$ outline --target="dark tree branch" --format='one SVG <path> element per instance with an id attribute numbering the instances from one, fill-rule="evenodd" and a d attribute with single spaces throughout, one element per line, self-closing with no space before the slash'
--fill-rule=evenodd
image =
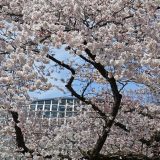
<path id="1" fill-rule="evenodd" d="M 89 105 L 91 105 L 95 112 L 96 111 L 105 121 L 105 125 L 103 129 L 102 134 L 98 139 L 92 151 L 91 150 L 90 160 L 96 159 L 98 156 L 108 136 L 110 132 L 110 130 L 114 123 L 114 121 L 117 115 L 118 111 L 120 107 L 122 95 L 119 93 L 115 78 L 112 76 L 113 77 L 108 77 L 108 71 L 105 70 L 104 66 L 99 63 L 98 64 L 95 60 L 96 56 L 91 53 L 89 49 L 85 49 L 85 51 L 88 56 L 88 57 L 92 59 L 93 63 L 91 63 L 99 72 L 104 78 L 105 80 L 109 82 L 113 96 L 114 100 L 112 114 L 112 118 L 108 120 L 107 116 L 94 104 L 89 100 L 88 100 L 84 97 L 80 95 L 73 89 L 72 84 L 74 80 L 74 78 L 76 74 L 75 70 L 68 65 L 64 63 L 63 63 L 52 56 L 51 55 L 47 55 L 47 57 L 59 65 L 65 68 L 71 72 L 72 73 L 71 77 L 66 85 L 66 87 L 71 93 L 75 97 Z"/>
<path id="2" fill-rule="evenodd" d="M 89 58 L 91 58 L 93 61 L 91 64 L 95 67 L 104 78 L 108 81 L 108 73 L 105 69 L 104 66 L 99 63 L 98 63 L 95 61 L 96 55 L 93 55 L 87 47 L 85 50 L 85 51 Z M 86 42 L 85 42 L 86 44 L 88 43 Z"/>
<path id="3" fill-rule="evenodd" d="M 89 105 L 91 105 L 94 110 L 100 114 L 103 119 L 106 119 L 106 117 L 105 113 L 104 113 L 94 104 L 89 100 L 88 100 L 84 97 L 80 95 L 73 89 L 72 84 L 74 80 L 74 77 L 76 73 L 74 69 L 70 66 L 67 64 L 63 63 L 52 56 L 51 55 L 47 55 L 48 58 L 56 63 L 61 66 L 65 68 L 71 72 L 72 74 L 72 75 L 67 84 L 65 85 L 67 89 L 71 92 L 71 94 L 83 102 Z"/>
<path id="4" fill-rule="evenodd" d="M 86 54 L 94 61 L 94 64 L 92 64 L 106 80 L 107 81 L 109 82 L 113 96 L 114 100 L 112 112 L 112 119 L 108 121 L 105 121 L 106 123 L 102 133 L 102 136 L 100 136 L 92 152 L 90 159 L 94 159 L 97 158 L 107 138 L 109 134 L 111 128 L 113 124 L 119 110 L 121 102 L 122 96 L 119 92 L 118 89 L 115 78 L 112 76 L 113 77 L 108 77 L 108 73 L 105 69 L 104 66 L 99 63 L 98 64 L 95 60 L 96 56 L 91 53 L 89 49 L 85 49 Z M 87 42 L 86 43 L 87 45 Z"/>
<path id="5" fill-rule="evenodd" d="M 113 109 L 112 114 L 113 117 L 116 117 L 117 114 L 120 106 L 122 95 L 119 93 L 115 78 L 113 76 L 109 78 L 108 76 L 108 72 L 105 70 L 104 66 L 99 63 L 96 63 L 95 60 L 95 55 L 92 55 L 89 49 L 87 49 L 85 50 L 87 54 L 94 62 L 93 66 L 99 71 L 99 72 L 110 84 L 114 99 Z"/>
<path id="6" fill-rule="evenodd" d="M 17 125 L 19 122 L 18 117 L 18 113 L 14 111 L 10 111 L 11 114 L 15 123 L 15 129 L 16 139 L 17 145 L 18 147 L 23 149 L 22 153 L 31 152 L 31 150 L 30 150 L 26 147 L 24 139 L 23 134 L 20 127 Z"/>
<path id="7" fill-rule="evenodd" d="M 92 82 L 93 81 L 89 81 L 83 90 L 82 94 L 80 95 L 83 97 L 84 97 L 84 93 L 85 93 L 87 89 L 90 85 Z"/>
<path id="8" fill-rule="evenodd" d="M 73 89 L 72 84 L 74 80 L 74 76 L 73 74 L 66 85 L 65 85 L 67 89 L 71 92 L 71 94 L 83 102 L 89 105 L 91 105 L 95 112 L 96 111 L 105 121 L 107 118 L 104 112 L 103 112 L 94 104 L 89 100 L 88 100 L 84 97 L 80 95 Z"/>
<path id="9" fill-rule="evenodd" d="M 90 50 L 87 48 L 86 47 L 85 51 L 88 56 L 95 62 L 96 55 L 91 54 Z"/>
<path id="10" fill-rule="evenodd" d="M 125 82 L 125 84 L 119 81 L 118 81 L 122 86 L 119 90 L 120 93 L 128 83 L 129 82 Z"/>
<path id="11" fill-rule="evenodd" d="M 128 130 L 127 127 L 125 125 L 119 122 L 115 122 L 114 125 L 122 129 L 127 132 L 130 132 L 129 128 Z"/>
<path id="12" fill-rule="evenodd" d="M 83 59 L 85 61 L 93 65 L 94 65 L 94 62 L 88 59 L 84 56 L 83 55 L 79 55 L 79 57 Z"/>
<path id="13" fill-rule="evenodd" d="M 19 13 L 21 14 L 10 13 L 5 14 L 9 16 L 10 16 L 12 20 L 16 22 L 20 22 L 21 24 L 24 23 L 23 16 L 23 14 Z"/>
<path id="14" fill-rule="evenodd" d="M 58 60 L 54 57 L 48 54 L 47 53 L 47 58 L 48 58 L 59 65 L 65 68 L 71 72 L 73 76 L 74 74 L 75 76 L 75 70 L 70 66 L 69 65 L 62 62 Z"/>
<path id="15" fill-rule="evenodd" d="M 12 13 L 8 13 L 6 14 L 12 17 L 13 16 L 17 17 L 21 17 L 22 19 L 23 15 L 24 14 L 18 14 Z"/>
<path id="16" fill-rule="evenodd" d="M 103 27 L 107 25 L 113 23 L 111 24 L 119 25 L 123 25 L 123 23 L 121 22 L 119 22 L 112 20 L 108 21 L 101 21 L 97 22 L 95 26 L 91 27 L 93 28 L 98 27 Z"/>
<path id="17" fill-rule="evenodd" d="M 15 123 L 19 123 L 20 121 L 18 119 L 18 113 L 14 111 L 11 111 L 12 116 Z"/>
<path id="18" fill-rule="evenodd" d="M 99 154 L 105 142 L 107 137 L 108 137 L 110 130 L 114 122 L 114 118 L 115 119 L 119 109 L 122 96 L 123 95 L 119 94 L 118 88 L 116 84 L 116 82 L 114 78 L 114 77 L 110 78 L 109 77 L 109 82 L 111 86 L 112 92 L 114 97 L 114 101 L 112 114 L 113 118 L 112 119 L 108 121 L 106 119 L 106 124 L 103 130 L 102 134 L 97 141 L 97 142 L 93 150 L 92 149 L 92 153 L 90 157 L 91 160 L 97 157 L 98 157 Z M 73 88 L 72 87 L 72 83 L 74 79 L 74 77 L 73 75 L 66 86 L 71 93 L 76 97 L 81 100 L 85 102 L 87 102 L 84 98 L 77 94 Z M 101 115 L 102 111 L 100 110 L 99 109 L 99 108 L 94 105 L 92 105 L 92 107 L 96 112 L 97 110 L 100 115 Z"/>
<path id="19" fill-rule="evenodd" d="M 114 101 L 112 113 L 113 119 L 115 119 L 119 109 L 121 103 L 122 95 L 119 93 L 115 78 L 114 77 L 110 77 L 112 78 L 108 78 L 110 79 L 108 80 L 110 84 L 114 99 Z"/>
<path id="20" fill-rule="evenodd" d="M 0 55 L 6 55 L 11 54 L 9 52 L 1 51 L 0 50 Z"/>

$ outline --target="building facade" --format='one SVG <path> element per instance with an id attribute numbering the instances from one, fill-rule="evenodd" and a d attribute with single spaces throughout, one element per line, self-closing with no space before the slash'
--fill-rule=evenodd
<path id="1" fill-rule="evenodd" d="M 55 123 L 59 123 L 61 121 L 63 121 L 63 123 L 66 123 L 67 119 L 76 116 L 78 113 L 79 107 L 83 105 L 81 101 L 77 100 L 76 98 L 70 97 L 58 97 L 60 98 L 46 99 L 41 99 L 34 101 L 28 106 L 27 111 L 27 117 L 30 118 L 46 119 L 50 121 L 53 120 L 57 122 Z"/>

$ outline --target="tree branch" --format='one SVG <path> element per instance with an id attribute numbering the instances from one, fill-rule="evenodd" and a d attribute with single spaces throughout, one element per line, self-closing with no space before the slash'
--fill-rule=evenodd
<path id="1" fill-rule="evenodd" d="M 127 132 L 130 132 L 130 130 L 128 130 L 126 126 L 123 124 L 119 122 L 115 122 L 114 125 L 122 129 Z"/>
<path id="2" fill-rule="evenodd" d="M 91 105 L 94 110 L 99 113 L 99 116 L 100 114 L 102 118 L 106 120 L 106 116 L 105 113 L 104 113 L 94 104 L 89 100 L 88 100 L 84 97 L 80 95 L 73 89 L 72 84 L 74 80 L 74 77 L 76 73 L 74 69 L 70 66 L 67 64 L 63 63 L 52 56 L 48 54 L 47 56 L 50 60 L 54 61 L 54 62 L 70 71 L 72 74 L 72 75 L 67 84 L 65 85 L 67 89 L 71 92 L 71 94 L 83 102 L 89 105 Z"/>
<path id="3" fill-rule="evenodd" d="M 20 127 L 19 128 L 17 124 L 21 121 L 18 120 L 18 113 L 14 111 L 10 111 L 11 114 L 15 123 L 15 129 L 16 139 L 17 145 L 18 147 L 23 149 L 22 153 L 32 152 L 30 151 L 32 150 L 30 150 L 26 147 L 24 139 L 23 134 Z"/>
<path id="4" fill-rule="evenodd" d="M 80 95 L 83 97 L 84 97 L 84 93 L 85 93 L 87 89 L 90 85 L 90 84 L 93 82 L 89 81 L 83 90 L 82 94 Z"/>
<path id="5" fill-rule="evenodd" d="M 91 63 L 99 72 L 109 83 L 112 91 L 114 100 L 112 112 L 112 118 L 109 120 L 108 120 L 106 115 L 94 104 L 90 101 L 88 100 L 84 97 L 80 95 L 73 89 L 72 84 L 74 80 L 74 77 L 76 73 L 75 70 L 68 65 L 63 63 L 55 58 L 49 55 L 47 55 L 48 58 L 52 60 L 59 65 L 67 69 L 72 73 L 71 77 L 66 85 L 66 88 L 70 91 L 72 95 L 89 105 L 91 105 L 95 112 L 96 111 L 105 121 L 105 125 L 102 132 L 102 136 L 99 137 L 92 151 L 91 150 L 90 160 L 96 159 L 98 156 L 109 134 L 110 130 L 114 123 L 114 121 L 117 115 L 118 111 L 120 107 L 122 95 L 119 93 L 115 78 L 112 76 L 113 77 L 108 77 L 108 71 L 105 70 L 104 66 L 99 63 L 96 62 L 95 59 L 96 56 L 91 53 L 89 49 L 85 49 L 86 54 L 93 60 L 93 63 Z M 87 43 L 88 42 L 84 43 L 87 44 Z"/>
<path id="6" fill-rule="evenodd" d="M 106 122 L 107 117 L 105 113 L 101 111 L 98 107 L 89 100 L 88 100 L 84 97 L 80 95 L 73 89 L 72 84 L 74 80 L 74 76 L 73 74 L 66 85 L 65 85 L 67 89 L 71 92 L 71 94 L 83 102 L 87 104 L 92 106 L 93 110 L 96 111 Z"/>
<path id="7" fill-rule="evenodd" d="M 75 74 L 75 70 L 70 66 L 69 65 L 62 62 L 58 60 L 54 57 L 48 54 L 47 53 L 47 58 L 48 58 L 59 65 L 65 68 L 70 71 L 73 75 Z"/>
<path id="8" fill-rule="evenodd" d="M 93 65 L 94 65 L 94 62 L 88 59 L 84 56 L 83 55 L 79 55 L 79 57 L 83 59 L 85 61 Z"/>

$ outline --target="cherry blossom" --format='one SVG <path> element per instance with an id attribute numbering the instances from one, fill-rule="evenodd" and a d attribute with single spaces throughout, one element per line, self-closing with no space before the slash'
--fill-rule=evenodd
<path id="1" fill-rule="evenodd" d="M 2 158 L 11 156 L 15 157 L 41 159 L 49 158 L 62 159 L 76 159 L 81 158 L 93 160 L 94 159 L 102 159 L 113 154 L 117 158 L 122 159 L 126 156 L 132 155 L 133 158 L 138 157 L 142 159 L 148 158 L 155 159 L 159 156 L 159 121 L 158 108 L 154 105 L 148 105 L 142 108 L 143 101 L 137 103 L 135 99 L 130 100 L 126 99 L 123 91 L 128 83 L 132 83 L 141 84 L 151 92 L 157 96 L 159 93 L 159 62 L 160 44 L 159 40 L 160 34 L 160 2 L 157 0 L 91 0 L 52 0 L 48 1 L 40 0 L 0 0 L 1 15 L 0 30 L 0 100 L 3 110 L 8 111 L 12 117 L 12 122 L 5 126 L 3 132 L 7 132 L 11 137 L 15 136 L 15 142 L 20 150 L 16 152 L 13 146 L 10 147 L 10 153 L 2 154 Z M 39 138 L 33 131 L 39 130 L 39 125 L 35 120 L 31 121 L 25 120 L 26 116 L 21 113 L 23 106 L 30 102 L 29 91 L 42 90 L 48 90 L 51 88 L 61 88 L 58 85 L 49 83 L 48 78 L 61 80 L 71 95 L 83 102 L 86 110 L 90 106 L 91 115 L 85 112 L 72 119 L 72 123 L 58 127 L 52 127 L 44 128 L 44 133 L 40 130 L 41 135 Z M 63 55 L 63 60 L 58 55 L 53 52 L 53 48 L 67 48 Z M 65 73 L 66 76 L 58 79 L 53 73 Z M 100 99 L 106 102 L 99 104 Z"/>

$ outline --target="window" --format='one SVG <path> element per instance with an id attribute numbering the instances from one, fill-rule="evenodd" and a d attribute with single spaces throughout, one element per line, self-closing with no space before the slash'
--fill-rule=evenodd
<path id="1" fill-rule="evenodd" d="M 43 115 L 43 118 L 50 118 L 50 111 L 45 111 Z"/>
<path id="2" fill-rule="evenodd" d="M 51 100 L 45 100 L 45 104 L 51 104 Z"/>
<path id="3" fill-rule="evenodd" d="M 66 115 L 65 114 L 64 112 L 59 112 L 58 118 L 62 118 Z"/>
<path id="4" fill-rule="evenodd" d="M 35 110 L 36 105 L 35 104 L 31 104 L 30 107 L 31 112 L 32 111 Z"/>
<path id="5" fill-rule="evenodd" d="M 44 104 L 44 101 L 38 101 L 38 104 Z"/>
<path id="6" fill-rule="evenodd" d="M 51 111 L 50 110 L 50 105 L 45 105 L 44 111 L 45 110 Z"/>
<path id="7" fill-rule="evenodd" d="M 55 111 L 57 111 L 57 107 L 59 106 L 55 105 L 52 105 L 52 109 L 50 110 Z"/>
<path id="8" fill-rule="evenodd" d="M 31 105 L 36 105 L 37 102 L 35 101 L 31 103 L 33 104 Z"/>
<path id="9" fill-rule="evenodd" d="M 59 107 L 59 111 L 65 111 L 65 106 L 60 105 Z"/>
<path id="10" fill-rule="evenodd" d="M 72 105 L 73 105 L 73 99 L 67 99 L 67 104 Z"/>
<path id="11" fill-rule="evenodd" d="M 77 116 L 79 112 L 78 108 L 83 105 L 80 101 L 74 98 L 71 98 L 67 99 L 64 98 L 60 99 L 44 100 L 34 101 L 30 106 L 30 110 L 28 110 L 28 117 L 32 117 L 32 116 L 36 118 L 43 118 L 47 120 L 47 117 L 51 122 L 52 120 L 55 121 L 58 125 L 59 119 L 65 123 L 69 120 L 67 119 L 72 119 L 73 116 Z M 82 110 L 83 112 L 83 109 Z"/>
<path id="12" fill-rule="evenodd" d="M 52 100 L 52 104 L 58 104 L 58 100 L 54 99 Z"/>
<path id="13" fill-rule="evenodd" d="M 78 111 L 81 110 L 80 107 L 81 109 L 80 105 L 76 105 L 75 107 L 74 105 L 74 111 Z"/>
<path id="14" fill-rule="evenodd" d="M 43 109 L 43 105 L 42 104 L 38 104 L 37 106 L 37 110 L 42 110 Z"/>
<path id="15" fill-rule="evenodd" d="M 56 118 L 57 116 L 57 112 L 52 111 L 51 114 L 51 118 Z"/>
<path id="16" fill-rule="evenodd" d="M 66 117 L 72 117 L 72 112 L 66 112 Z"/>
<path id="17" fill-rule="evenodd" d="M 72 111 L 72 106 L 67 106 L 66 112 L 67 111 Z"/>
<path id="18" fill-rule="evenodd" d="M 66 103 L 66 99 L 60 99 L 59 104 L 61 105 L 65 105 Z"/>
<path id="19" fill-rule="evenodd" d="M 74 99 L 74 104 L 80 104 L 80 101 L 76 99 Z"/>

